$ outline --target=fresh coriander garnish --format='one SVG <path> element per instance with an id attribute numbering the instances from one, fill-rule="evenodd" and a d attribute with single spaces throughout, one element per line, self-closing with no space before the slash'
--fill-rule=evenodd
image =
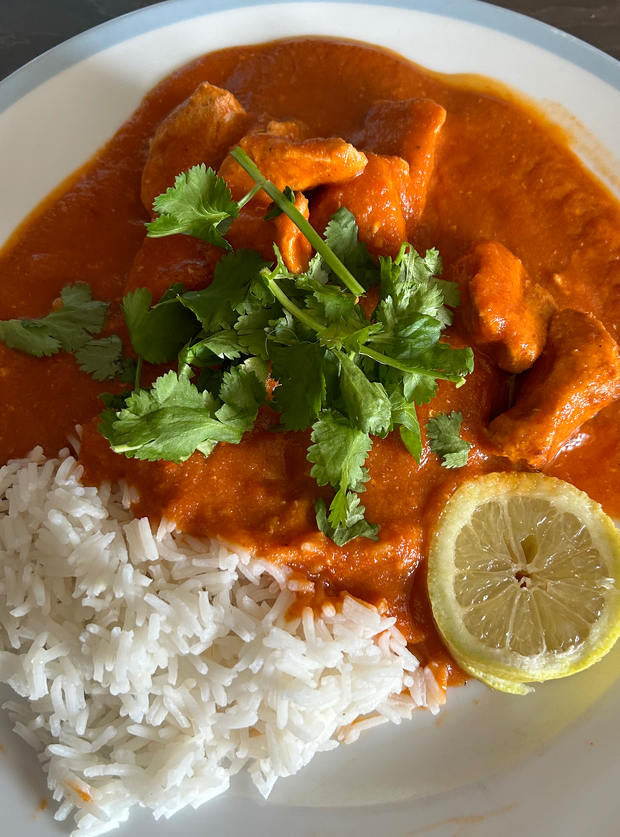
<path id="1" fill-rule="evenodd" d="M 177 176 L 174 186 L 153 201 L 158 217 L 147 225 L 148 236 L 188 234 L 229 250 L 217 264 L 213 282 L 203 290 L 185 292 L 181 286 L 172 286 L 154 306 L 149 290 L 140 287 L 124 296 L 122 308 L 138 363 L 124 361 L 118 336 L 93 340 L 103 325 L 107 304 L 92 301 L 87 286 L 71 285 L 62 294 L 62 308 L 39 320 L 13 320 L 0 324 L 0 338 L 14 348 L 43 356 L 64 349 L 75 352 L 80 366 L 99 380 L 116 375 L 134 382 L 134 390 L 119 396 L 107 396 L 99 427 L 114 451 L 136 459 L 182 462 L 197 451 L 207 456 L 219 442 L 237 443 L 254 425 L 259 407 L 269 399 L 285 431 L 312 429 L 307 459 L 316 482 L 335 491 L 329 509 L 321 498 L 316 503 L 317 526 L 339 546 L 358 536 L 377 539 L 378 526 L 366 520 L 360 496 L 369 477 L 365 464 L 374 436 L 384 437 L 397 428 L 408 451 L 419 461 L 422 446 L 416 406 L 432 399 L 439 379 L 461 386 L 474 365 L 472 349 L 454 349 L 440 338 L 459 300 L 457 285 L 440 279 L 441 261 L 435 249 L 421 256 L 406 242 L 395 258 L 381 257 L 375 262 L 359 239 L 355 217 L 343 207 L 332 218 L 322 238 L 294 206 L 292 190 L 281 191 L 266 179 L 243 150 L 237 147 L 230 153 L 257 184 L 239 201 L 234 201 L 225 181 L 201 164 Z M 267 219 L 285 212 L 317 250 L 305 273 L 289 272 L 276 246 L 271 265 L 253 250 L 233 251 L 224 236 L 242 207 L 262 189 L 274 202 Z M 459 438 L 460 414 L 433 418 L 426 424 L 431 446 L 449 468 L 465 464 L 469 445 Z M 176 359 L 177 371 L 167 371 L 148 388 L 140 387 L 142 363 L 168 363 Z M 373 312 L 363 307 L 360 299 L 372 285 L 379 286 L 378 301 Z M 277 385 L 268 397 L 266 382 L 269 373 Z"/>
<path id="2" fill-rule="evenodd" d="M 93 377 L 97 381 L 119 378 L 124 381 L 131 382 L 135 376 L 135 363 L 132 359 L 123 357 L 123 347 L 121 339 L 115 334 L 98 339 L 92 339 L 74 352 L 80 369 Z"/>
<path id="3" fill-rule="evenodd" d="M 124 357 L 122 343 L 117 334 L 101 338 L 94 338 L 102 330 L 109 306 L 107 302 L 93 300 L 90 287 L 84 283 L 77 283 L 61 289 L 60 304 L 44 317 L 33 319 L 24 318 L 0 321 L 0 340 L 13 349 L 38 357 L 51 356 L 61 351 L 73 353 L 80 369 L 99 381 L 116 378 L 123 380 L 132 380 L 134 362 Z"/>
<path id="4" fill-rule="evenodd" d="M 331 485 L 336 491 L 328 512 L 321 498 L 317 503 L 317 523 L 320 529 L 339 545 L 343 545 L 354 537 L 363 536 L 377 540 L 378 526 L 369 523 L 364 519 L 365 509 L 358 496 L 369 476 L 364 464 L 373 442 L 368 434 L 353 426 L 349 420 L 335 411 L 325 410 L 318 421 L 313 425 L 312 436 L 313 443 L 308 450 L 308 460 L 313 463 L 311 474 L 319 485 Z"/>
<path id="5" fill-rule="evenodd" d="M 0 322 L 0 340 L 10 347 L 36 357 L 51 356 L 62 350 L 71 352 L 85 345 L 91 338 L 102 330 L 108 307 L 107 303 L 92 300 L 90 287 L 82 282 L 64 287 L 61 292 L 60 305 L 45 316 L 37 319 L 13 319 Z"/>
<path id="6" fill-rule="evenodd" d="M 460 431 L 463 418 L 461 413 L 453 411 L 449 414 L 438 414 L 428 420 L 426 427 L 431 450 L 442 459 L 442 465 L 449 469 L 462 467 L 467 463 L 469 450 L 471 445 L 460 437 Z"/>
<path id="7" fill-rule="evenodd" d="M 115 451 L 137 459 L 182 462 L 197 450 L 208 456 L 218 442 L 238 443 L 245 432 L 253 427 L 258 409 L 265 399 L 265 389 L 252 370 L 238 366 L 225 373 L 217 396 L 201 391 L 184 376 L 179 376 L 172 370 L 157 378 L 150 390 L 139 389 L 129 394 L 122 409 L 107 408 L 102 414 L 99 430 L 110 440 Z"/>
<path id="8" fill-rule="evenodd" d="M 154 208 L 160 216 L 147 226 L 149 237 L 159 237 L 174 234 L 184 234 L 196 237 L 229 250 L 230 246 L 223 236 L 239 211 L 239 204 L 233 201 L 228 184 L 211 169 L 201 164 L 177 175 L 174 186 L 154 199 Z"/>
<path id="9" fill-rule="evenodd" d="M 238 204 L 233 201 L 227 186 L 212 170 L 199 166 L 176 178 L 174 187 L 155 200 L 154 207 L 161 215 L 147 226 L 148 235 L 189 234 L 227 248 L 224 235 L 241 208 L 260 188 L 274 201 L 268 219 L 285 212 L 317 250 L 306 272 L 297 275 L 289 271 L 275 246 L 275 260 L 270 266 L 255 252 L 241 250 L 221 257 L 212 284 L 203 290 L 177 294 L 176 301 L 194 316 L 194 332 L 178 353 L 178 374 L 166 373 L 148 390 L 137 390 L 127 400 L 124 410 L 107 409 L 100 428 L 115 450 L 136 458 L 181 461 L 197 450 L 207 454 L 218 441 L 237 442 L 251 428 L 265 393 L 267 367 L 278 384 L 271 399 L 285 430 L 313 429 L 308 455 L 317 484 L 331 486 L 336 491 L 328 510 L 322 499 L 316 505 L 318 527 L 340 545 L 357 536 L 377 538 L 378 527 L 367 521 L 360 496 L 369 477 L 364 465 L 374 436 L 385 436 L 397 427 L 408 451 L 419 461 L 422 441 L 415 406 L 431 399 L 439 379 L 461 385 L 474 365 L 471 349 L 454 349 L 439 340 L 459 297 L 455 284 L 440 280 L 441 262 L 435 249 L 421 256 L 406 242 L 396 257 L 373 260 L 359 238 L 354 216 L 344 207 L 335 214 L 321 238 L 294 206 L 290 190 L 281 191 L 265 178 L 244 151 L 237 147 L 230 153 L 257 184 Z M 157 327 L 150 337 L 148 325 L 172 317 L 172 294 L 150 309 L 150 297 L 142 290 L 123 303 L 135 350 L 148 361 L 166 340 Z M 231 403 L 223 383 L 230 375 L 236 375 L 237 404 L 246 386 L 246 401 L 231 426 Z M 359 299 L 371 285 L 379 285 L 379 301 L 372 315 L 365 313 Z M 260 377 L 246 375 L 248 363 L 261 370 Z M 173 336 L 180 341 L 181 329 L 176 328 Z"/>
<path id="10" fill-rule="evenodd" d="M 179 285 L 171 287 L 162 297 L 158 303 L 151 307 L 152 299 L 151 293 L 145 287 L 128 292 L 123 299 L 122 308 L 129 332 L 132 344 L 137 354 L 147 362 L 157 364 L 174 360 L 184 345 L 193 338 L 197 330 L 196 320 L 180 301 L 177 295 L 184 289 Z"/>

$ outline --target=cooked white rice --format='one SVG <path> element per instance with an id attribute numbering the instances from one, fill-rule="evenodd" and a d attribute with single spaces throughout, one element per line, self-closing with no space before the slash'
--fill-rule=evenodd
<path id="1" fill-rule="evenodd" d="M 196 807 L 228 788 L 231 776 L 244 768 L 266 798 L 278 778 L 294 774 L 317 753 L 356 739 L 361 731 L 386 720 L 398 722 L 423 705 L 435 712 L 445 698 L 429 670 L 421 668 L 391 619 L 349 596 L 339 610 L 327 605 L 319 617 L 308 607 L 298 619 L 287 621 L 286 614 L 295 597 L 296 584 L 285 570 L 214 541 L 203 541 L 172 532 L 164 525 L 153 533 L 147 520 L 132 518 L 128 497 L 105 486 L 98 491 L 80 484 L 81 469 L 66 450 L 57 460 L 45 460 L 39 448 L 26 460 L 13 461 L 0 469 L 0 681 L 8 683 L 21 699 L 5 703 L 18 734 L 38 751 L 54 799 L 58 801 L 57 820 L 74 813 L 79 835 L 102 834 L 126 820 L 133 804 L 150 808 L 156 818 L 168 817 L 187 805 Z"/>

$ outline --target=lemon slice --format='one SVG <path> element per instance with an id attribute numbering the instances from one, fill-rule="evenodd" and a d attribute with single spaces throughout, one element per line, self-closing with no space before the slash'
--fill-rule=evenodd
<path id="1" fill-rule="evenodd" d="M 522 682 L 503 679 L 492 674 L 473 665 L 469 664 L 467 669 L 469 674 L 485 683 L 496 690 L 515 695 L 525 695 L 533 692 L 533 687 Z"/>
<path id="2" fill-rule="evenodd" d="M 454 493 L 443 511 L 431 543 L 428 567 L 428 588 L 434 619 L 447 646 L 463 669 L 499 690 L 522 694 L 531 690 L 525 683 L 563 677 L 588 667 L 609 651 L 620 634 L 620 533 L 599 505 L 575 487 L 561 480 L 533 473 L 492 473 L 467 482 Z"/>

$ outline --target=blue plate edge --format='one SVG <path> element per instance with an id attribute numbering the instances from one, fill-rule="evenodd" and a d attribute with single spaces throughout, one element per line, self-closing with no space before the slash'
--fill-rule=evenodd
<path id="1" fill-rule="evenodd" d="M 211 13 L 261 5 L 273 5 L 291 2 L 289 0 L 181 0 L 166 0 L 160 3 L 130 12 L 102 23 L 55 46 L 16 70 L 0 82 L 0 113 L 46 81 L 82 60 L 110 47 L 136 36 L 178 22 Z M 597 48 L 555 27 L 522 14 L 478 0 L 391 0 L 387 2 L 374 2 L 367 5 L 386 6 L 423 12 L 459 20 L 496 30 L 537 46 L 576 65 L 616 88 L 620 91 L 620 62 Z M 319 4 L 324 0 L 302 0 L 306 3 Z M 360 0 L 336 0 L 341 3 L 356 3 Z"/>

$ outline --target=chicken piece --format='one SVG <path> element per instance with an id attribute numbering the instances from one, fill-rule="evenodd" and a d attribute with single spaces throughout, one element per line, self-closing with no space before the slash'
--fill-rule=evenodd
<path id="1" fill-rule="evenodd" d="M 154 198 L 172 185 L 177 174 L 197 164 L 202 163 L 217 169 L 229 148 L 237 142 L 248 129 L 250 118 L 233 94 L 226 90 L 204 82 L 183 102 L 162 121 L 151 140 L 149 154 L 142 174 L 141 199 L 146 209 L 151 211 Z"/>
<path id="2" fill-rule="evenodd" d="M 181 283 L 186 290 L 199 289 L 209 284 L 213 277 L 215 266 L 222 254 L 221 249 L 198 239 L 183 234 L 159 238 L 146 238 L 137 253 L 126 280 L 125 291 L 146 286 L 156 302 L 172 284 Z"/>
<path id="3" fill-rule="evenodd" d="M 274 220 L 275 230 L 275 242 L 279 249 L 286 267 L 295 274 L 307 270 L 312 253 L 312 246 L 308 240 L 288 216 L 283 213 Z M 302 192 L 296 192 L 295 197 L 295 207 L 307 220 L 309 216 L 309 208 L 308 201 Z"/>
<path id="4" fill-rule="evenodd" d="M 384 255 L 396 255 L 403 241 L 408 240 L 402 198 L 408 189 L 409 167 L 405 161 L 398 157 L 387 157 L 367 152 L 368 163 L 362 174 L 347 183 L 324 187 L 313 203 L 312 212 L 312 224 L 318 230 L 323 231 L 332 216 L 341 206 L 346 206 L 355 216 L 358 226 L 360 240 L 366 243 L 372 253 Z"/>
<path id="5" fill-rule="evenodd" d="M 265 176 L 280 189 L 288 186 L 295 191 L 304 191 L 323 184 L 346 181 L 360 174 L 366 167 L 367 157 L 344 140 L 336 138 L 296 140 L 266 132 L 247 134 L 239 143 Z M 227 182 L 234 198 L 238 200 L 254 187 L 254 182 L 232 157 L 226 157 L 218 172 Z"/>
<path id="6" fill-rule="evenodd" d="M 285 121 L 271 120 L 267 124 L 265 132 L 274 136 L 283 137 L 292 140 L 300 140 L 309 137 L 307 126 L 299 120 L 287 120 Z"/>
<path id="7" fill-rule="evenodd" d="M 263 192 L 259 192 L 252 201 L 242 208 L 239 215 L 233 222 L 227 234 L 227 238 L 235 250 L 243 247 L 257 250 L 269 261 L 273 259 L 273 244 L 276 243 L 288 268 L 294 272 L 300 272 L 306 269 L 312 252 L 311 245 L 288 216 L 282 214 L 272 221 L 267 222 L 263 219 L 272 200 Z M 307 127 L 297 120 L 282 121 L 270 120 L 263 134 L 295 142 L 302 139 L 307 135 Z M 302 192 L 295 192 L 295 206 L 307 219 L 309 215 L 308 202 Z M 231 158 L 227 158 L 220 171 L 226 178 L 226 170 L 232 178 L 240 168 Z M 239 191 L 245 190 L 245 186 L 240 186 Z"/>
<path id="8" fill-rule="evenodd" d="M 430 99 L 407 99 L 396 101 L 389 100 L 376 102 L 367 113 L 364 129 L 353 141 L 357 146 L 382 155 L 402 157 L 409 164 L 410 178 L 405 213 L 407 220 L 417 221 L 423 212 L 430 179 L 432 174 L 436 147 L 439 135 L 446 118 L 446 111 L 442 106 Z"/>
<path id="9" fill-rule="evenodd" d="M 243 207 L 232 223 L 225 236 L 234 250 L 249 249 L 259 252 L 266 261 L 271 262 L 275 259 L 273 245 L 276 240 L 276 232 L 274 221 L 265 221 L 265 216 L 267 205 L 254 199 Z"/>
<path id="10" fill-rule="evenodd" d="M 481 349 L 491 355 L 500 368 L 513 373 L 519 373 L 531 367 L 541 352 L 545 343 L 549 321 L 556 308 L 553 298 L 545 289 L 530 279 L 521 261 L 499 242 L 485 241 L 473 246 L 467 254 L 453 266 L 453 277 L 459 284 L 462 298 L 459 315 L 472 341 Z"/>
<path id="11" fill-rule="evenodd" d="M 411 230 L 422 214 L 434 161 L 434 154 L 439 132 L 445 120 L 446 110 L 428 98 L 397 101 L 381 101 L 374 104 L 368 112 L 364 128 L 353 140 L 357 146 L 370 149 L 367 153 L 368 163 L 363 174 L 354 180 L 324 189 L 312 209 L 313 224 L 320 230 L 324 227 L 333 213 L 341 206 L 346 206 L 356 217 L 360 237 L 374 254 L 395 255 L 403 242 L 410 238 Z"/>
<path id="12" fill-rule="evenodd" d="M 489 426 L 489 435 L 502 454 L 515 462 L 525 462 L 538 469 L 547 464 L 579 428 L 600 410 L 620 397 L 620 354 L 617 344 L 601 323 L 594 315 L 569 309 L 565 309 L 553 315 L 543 353 L 525 379 L 518 399 L 514 407 L 494 419 Z"/>

